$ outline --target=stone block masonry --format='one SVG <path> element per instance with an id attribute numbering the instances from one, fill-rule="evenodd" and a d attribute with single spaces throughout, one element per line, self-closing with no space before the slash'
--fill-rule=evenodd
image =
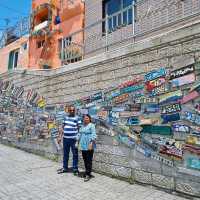
<path id="1" fill-rule="evenodd" d="M 188 73 L 182 70 L 183 67 L 194 65 L 195 69 L 196 85 L 193 89 L 199 91 L 198 83 L 200 79 L 199 63 L 200 41 L 200 23 L 195 23 L 175 31 L 164 34 L 156 38 L 152 38 L 139 43 L 132 44 L 123 47 L 118 50 L 99 55 L 90 59 L 86 59 L 78 63 L 71 64 L 59 69 L 52 71 L 14 71 L 2 74 L 1 77 L 4 87 L 9 88 L 4 82 L 9 81 L 16 86 L 23 86 L 25 95 L 30 89 L 45 98 L 46 107 L 53 106 L 60 108 L 66 103 L 72 102 L 94 94 L 112 87 L 117 88 L 119 84 L 132 80 L 137 76 L 144 76 L 151 72 L 151 77 L 157 77 L 164 71 L 160 69 L 166 69 L 167 76 L 172 70 L 178 74 Z M 140 143 L 135 134 L 129 135 L 129 137 L 134 136 L 132 144 L 122 133 L 127 129 L 116 129 L 109 130 L 107 126 L 102 128 L 101 124 L 97 124 L 97 131 L 99 138 L 97 142 L 97 150 L 94 161 L 94 170 L 117 177 L 152 185 L 163 188 L 169 191 L 175 191 L 194 196 L 200 197 L 199 184 L 200 176 L 197 162 L 199 158 L 198 147 L 185 146 L 185 156 L 183 160 L 171 158 L 167 153 L 164 155 L 150 154 L 144 146 L 140 146 L 136 149 L 132 145 Z M 25 137 L 17 128 L 24 125 L 18 124 L 16 129 L 13 118 L 20 119 L 9 111 L 7 116 L 3 111 L 0 116 L 8 120 L 8 124 L 4 124 L 8 132 L 1 130 L 1 142 L 10 141 L 10 143 L 36 153 L 53 155 L 56 152 L 51 149 L 50 140 L 45 138 L 50 136 L 44 133 L 43 138 L 37 138 L 37 130 L 32 136 L 32 132 Z M 160 142 L 164 142 L 163 137 L 169 139 L 169 144 L 173 135 L 167 128 L 165 133 L 157 123 L 151 130 L 157 138 L 163 138 Z M 184 125 L 198 127 L 197 122 L 191 118 L 183 109 L 183 116 L 186 121 Z M 179 86 L 185 95 L 190 92 L 191 85 Z M 147 143 L 153 138 L 147 134 L 142 139 L 146 147 L 151 144 Z M 200 102 L 198 98 L 187 105 L 190 112 L 193 105 Z M 30 109 L 30 113 L 25 113 L 24 119 L 32 119 L 31 113 L 37 112 Z M 138 107 L 132 103 L 131 112 L 134 112 L 137 118 Z M 170 94 L 164 95 L 161 100 L 166 101 L 171 98 Z M 156 123 L 158 113 L 153 115 L 151 123 Z M 154 152 L 158 145 L 151 145 L 151 152 Z M 125 109 L 120 103 L 115 109 Z M 199 114 L 196 111 L 192 116 L 198 118 Z M 141 101 L 150 101 L 152 97 L 147 98 L 144 93 L 146 99 Z M 136 123 L 138 120 L 132 119 L 131 123 Z M 179 123 L 178 129 L 181 129 L 183 124 Z M 170 122 L 166 127 L 172 127 Z M 143 122 L 148 119 L 139 119 Z M 162 137 L 158 131 L 163 132 Z M 42 131 L 45 131 L 45 123 Z M 188 145 L 192 145 L 190 139 Z M 39 116 L 45 118 L 44 114 Z M 194 131 L 197 135 L 199 131 Z M 116 136 L 116 132 L 121 133 Z M 185 109 L 187 106 L 181 106 Z M 114 119 L 117 115 L 112 116 Z M 164 119 L 170 120 L 169 117 Z M 34 124 L 34 120 L 30 123 Z M 169 77 L 166 77 L 167 82 Z M 181 132 L 179 134 L 185 134 Z"/>

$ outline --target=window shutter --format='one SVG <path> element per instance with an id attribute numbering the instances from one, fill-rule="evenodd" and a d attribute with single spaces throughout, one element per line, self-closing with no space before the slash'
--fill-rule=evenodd
<path id="1" fill-rule="evenodd" d="M 8 70 L 11 70 L 13 67 L 13 63 L 14 53 L 12 50 L 9 54 L 8 66 Z"/>

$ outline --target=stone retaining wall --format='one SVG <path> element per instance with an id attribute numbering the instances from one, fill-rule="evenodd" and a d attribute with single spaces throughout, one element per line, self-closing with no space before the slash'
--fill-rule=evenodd
<path id="1" fill-rule="evenodd" d="M 8 80 L 17 86 L 23 86 L 26 94 L 30 88 L 36 91 L 44 97 L 48 105 L 61 105 L 90 95 L 132 79 L 137 75 L 143 75 L 153 70 L 162 68 L 163 67 L 167 70 L 174 70 L 191 64 L 195 65 L 196 82 L 200 81 L 200 69 L 199 65 L 200 57 L 200 24 L 198 23 L 183 28 L 140 43 L 132 44 L 115 51 L 104 54 L 52 71 L 15 71 L 7 73 L 1 75 L 1 78 L 4 82 Z M 113 137 L 103 131 L 99 130 L 99 126 L 97 126 L 98 139 L 97 144 L 97 149 L 94 160 L 94 170 L 130 180 L 131 180 L 160 187 L 171 191 L 175 191 L 194 196 L 200 197 L 200 171 L 186 168 L 183 163 L 175 163 L 174 167 L 170 167 L 162 162 L 145 156 L 134 148 L 131 148 L 123 144 L 113 145 Z M 31 144 L 30 142 L 16 142 L 16 139 L 11 140 L 11 131 L 9 137 L 0 141 L 3 143 L 10 138 L 12 144 L 27 150 L 45 155 L 52 156 L 52 150 L 50 141 L 46 139 Z M 175 162 L 172 158 L 172 162 Z"/>

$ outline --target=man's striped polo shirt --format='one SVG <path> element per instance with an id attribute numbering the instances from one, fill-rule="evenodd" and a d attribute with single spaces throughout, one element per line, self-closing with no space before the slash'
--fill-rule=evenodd
<path id="1" fill-rule="evenodd" d="M 77 137 L 78 132 L 78 128 L 79 128 L 81 124 L 81 120 L 77 117 L 79 116 L 69 117 L 71 116 L 65 116 L 64 121 L 64 133 L 63 137 L 65 138 L 74 139 Z"/>

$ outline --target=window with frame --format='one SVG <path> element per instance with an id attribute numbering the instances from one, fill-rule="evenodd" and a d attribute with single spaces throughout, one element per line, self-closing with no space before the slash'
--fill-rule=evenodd
<path id="1" fill-rule="evenodd" d="M 60 57 L 61 59 L 64 51 L 64 49 L 65 49 L 71 45 L 72 43 L 72 37 L 70 36 L 68 37 L 64 37 L 66 38 L 59 39 L 58 45 L 60 46 L 58 46 L 60 53 Z"/>
<path id="2" fill-rule="evenodd" d="M 65 38 L 59 40 L 59 43 L 60 49 L 65 48 L 71 45 L 72 43 L 72 38 L 70 35 L 69 37 L 65 37 Z"/>
<path id="3" fill-rule="evenodd" d="M 17 68 L 18 63 L 19 49 L 17 49 L 15 50 L 10 52 L 9 55 L 8 66 L 8 70 L 10 70 L 16 68 Z"/>
<path id="4" fill-rule="evenodd" d="M 40 41 L 38 41 L 37 44 L 37 48 L 40 48 L 44 46 L 44 42 L 46 41 L 42 40 Z"/>
<path id="5" fill-rule="evenodd" d="M 106 22 L 103 23 L 103 32 L 105 32 L 107 26 L 108 32 L 111 32 L 116 30 L 116 29 L 133 23 L 133 5 L 135 1 L 136 0 L 104 0 L 103 3 L 102 7 L 103 9 L 103 18 L 107 18 Z"/>
<path id="6" fill-rule="evenodd" d="M 28 45 L 26 41 L 25 44 L 24 42 L 21 46 L 24 51 L 27 50 Z"/>

